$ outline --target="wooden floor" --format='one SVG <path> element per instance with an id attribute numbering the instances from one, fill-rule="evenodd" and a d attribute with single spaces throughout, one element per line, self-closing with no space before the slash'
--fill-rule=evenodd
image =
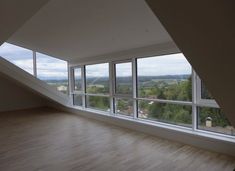
<path id="1" fill-rule="evenodd" d="M 67 171 L 71 170 L 78 171 L 88 170 L 103 171 L 146 171 L 150 170 L 157 171 L 190 171 L 194 170 L 209 171 L 232 171 L 235 167 L 235 158 L 203 150 L 193 147 L 147 135 L 142 133 L 137 132 L 121 128 L 100 122 L 84 118 L 74 115 L 48 109 L 38 110 L 32 110 L 16 112 L 0 113 L 0 171 Z"/>

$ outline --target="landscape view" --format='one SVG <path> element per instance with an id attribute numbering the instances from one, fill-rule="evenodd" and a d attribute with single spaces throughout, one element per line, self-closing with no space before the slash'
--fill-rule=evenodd
<path id="1" fill-rule="evenodd" d="M 137 90 L 138 98 L 142 98 L 138 102 L 138 117 L 144 119 L 155 120 L 163 122 L 176 124 L 188 127 L 192 126 L 192 105 L 184 105 L 165 103 L 159 103 L 151 99 L 156 99 L 180 101 L 192 101 L 192 85 L 191 74 L 183 74 L 181 75 L 172 75 L 150 76 L 138 76 L 137 86 Z M 207 107 L 198 107 L 198 128 L 200 129 L 223 133 L 231 135 L 234 135 L 234 129 L 226 118 L 223 114 L 220 109 L 213 108 Z M 95 96 L 94 94 L 109 94 L 109 83 L 108 76 L 100 77 L 90 77 L 92 76 L 86 78 L 86 92 L 93 95 L 87 95 L 86 97 L 87 107 L 100 110 L 106 111 L 110 111 L 110 104 L 109 97 L 98 96 L 100 95 Z M 115 100 L 115 113 L 123 115 L 132 116 L 133 114 L 133 100 L 130 98 L 121 98 L 117 97 Z M 123 94 L 132 96 L 132 77 L 128 76 L 124 77 L 116 77 L 116 92 L 119 94 Z M 209 119 L 211 122 L 211 127 L 205 124 Z M 205 90 L 205 97 L 209 96 L 207 90 Z M 81 100 L 80 95 L 77 100 Z"/>

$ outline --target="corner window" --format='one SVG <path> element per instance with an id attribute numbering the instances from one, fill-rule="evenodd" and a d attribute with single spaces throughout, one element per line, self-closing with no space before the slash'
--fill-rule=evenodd
<path id="1" fill-rule="evenodd" d="M 25 71 L 33 75 L 33 51 L 11 44 L 7 43 L 5 43 L 0 46 L 0 56 L 12 63 L 14 64 Z"/>
<path id="2" fill-rule="evenodd" d="M 68 70 L 67 62 L 41 53 L 36 53 L 37 65 L 37 78 L 38 78 L 44 81 L 48 84 L 56 88 L 57 90 L 62 92 L 66 94 L 68 93 L 68 73 L 67 68 Z"/>

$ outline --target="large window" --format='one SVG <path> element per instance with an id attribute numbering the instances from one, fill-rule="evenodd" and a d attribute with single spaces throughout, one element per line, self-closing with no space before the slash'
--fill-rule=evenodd
<path id="1" fill-rule="evenodd" d="M 84 90 L 84 86 L 83 82 L 84 80 L 82 76 L 83 76 L 82 72 L 84 71 L 84 67 L 77 67 L 73 69 L 73 74 L 74 78 L 72 91 L 73 95 L 73 99 L 74 103 L 75 106 L 79 106 L 81 107 L 83 106 Z"/>
<path id="2" fill-rule="evenodd" d="M 192 96 L 191 81 L 191 74 L 192 70 L 190 65 L 186 59 L 182 54 L 172 54 L 174 55 L 156 56 L 158 57 L 143 58 L 137 59 L 138 83 L 138 97 L 144 98 L 159 99 L 172 100 L 187 101 L 191 101 Z"/>
<path id="3" fill-rule="evenodd" d="M 86 102 L 86 106 L 87 108 L 98 109 L 105 111 L 110 111 L 109 88 L 109 64 L 107 63 L 101 63 L 103 64 L 87 65 L 85 67 L 85 84 Z"/>
<path id="4" fill-rule="evenodd" d="M 129 116 L 133 116 L 134 115 L 133 104 L 133 81 L 132 76 L 133 78 L 132 71 L 132 62 L 130 61 L 126 61 L 122 62 L 114 63 L 113 67 L 115 76 L 114 89 L 114 104 L 115 102 L 114 109 L 114 113 L 117 114 Z"/>
<path id="5" fill-rule="evenodd" d="M 144 119 L 148 119 L 166 122 L 177 124 L 185 126 L 191 126 L 192 122 L 192 114 L 191 105 L 187 106 L 180 104 L 175 105 L 170 103 L 175 101 L 190 102 L 192 101 L 192 78 L 191 76 L 192 70 L 190 65 L 186 59 L 182 54 L 175 54 L 171 55 L 167 55 L 147 58 L 141 58 L 137 59 L 137 76 L 138 98 L 141 99 L 138 103 L 138 116 Z"/>
<path id="6" fill-rule="evenodd" d="M 140 118 L 147 119 L 147 118 L 150 119 L 163 122 L 177 124 L 184 126 L 190 127 L 192 123 L 192 107 L 190 106 L 180 105 L 176 104 L 164 103 L 153 102 L 155 101 L 140 100 L 139 102 L 138 100 L 138 113 Z"/>
<path id="7" fill-rule="evenodd" d="M 235 135 L 235 131 L 218 105 L 211 94 L 207 89 L 186 59 L 183 54 L 173 54 L 143 58 L 135 58 L 130 60 L 118 61 L 107 63 L 88 65 L 83 65 L 78 67 L 72 68 L 73 74 L 73 85 L 74 83 L 73 93 L 74 105 L 83 107 L 89 109 L 93 109 L 109 113 L 114 116 L 126 117 L 144 122 L 149 122 L 174 128 L 191 129 L 193 133 L 204 133 L 216 135 L 222 135 L 230 138 Z"/>
<path id="8" fill-rule="evenodd" d="M 235 135 L 235 130 L 231 125 L 227 118 L 226 117 L 223 113 L 221 109 L 217 108 L 207 107 L 198 107 L 198 129 L 200 129 L 215 132 L 231 135 Z"/>
<path id="9" fill-rule="evenodd" d="M 68 74 L 67 67 L 68 69 L 67 62 L 56 58 L 51 57 L 47 55 L 39 53 L 36 53 L 37 61 L 37 77 L 50 85 L 54 87 L 58 90 L 64 93 L 67 93 L 68 89 Z"/>
<path id="10" fill-rule="evenodd" d="M 128 95 L 126 94 L 132 95 L 132 63 L 130 62 L 126 62 L 122 63 L 119 63 L 115 64 L 115 94 L 123 94 Z"/>
<path id="11" fill-rule="evenodd" d="M 31 74 L 33 74 L 33 51 L 17 46 L 7 43 L 5 43 L 0 46 L 0 56 L 14 64 L 24 70 Z"/>
<path id="12" fill-rule="evenodd" d="M 74 91 L 76 91 L 81 92 L 82 90 L 82 68 L 80 67 L 76 68 L 74 68 Z"/>
<path id="13" fill-rule="evenodd" d="M 105 63 L 103 64 L 88 65 L 85 67 L 86 81 L 86 93 L 93 94 L 109 94 L 109 64 L 107 63 Z"/>

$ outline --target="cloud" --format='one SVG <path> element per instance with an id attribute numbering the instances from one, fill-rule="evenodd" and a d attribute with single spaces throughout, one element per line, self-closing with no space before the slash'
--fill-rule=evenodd
<path id="1" fill-rule="evenodd" d="M 64 79 L 68 77 L 67 68 L 67 62 L 62 60 L 45 55 L 40 53 L 36 53 L 37 57 L 37 74 L 39 78 L 44 79 Z M 17 46 L 8 43 L 4 43 L 0 48 L 0 56 L 11 62 L 19 67 L 32 74 L 33 74 L 33 52 L 30 50 Z"/>
<path id="2" fill-rule="evenodd" d="M 182 53 L 177 54 L 173 54 L 169 55 L 157 56 L 146 58 L 137 58 L 137 70 L 139 76 L 151 76 L 172 75 L 191 74 L 191 66 L 186 59 Z M 51 57 L 47 55 L 39 53 L 36 53 L 37 57 L 37 73 L 40 78 L 44 79 L 49 78 L 62 79 L 67 78 L 68 74 L 67 73 L 67 62 L 56 58 Z M 0 48 L 0 56 L 6 59 L 25 70 L 31 73 L 33 72 L 33 55 L 32 51 L 24 48 L 13 45 L 8 43 L 4 43 Z M 108 77 L 109 73 L 109 63 L 101 63 L 103 64 L 86 65 L 86 77 Z M 121 63 L 116 65 L 117 66 L 116 70 L 119 77 L 130 76 L 131 72 L 132 72 L 131 67 L 131 63 Z"/>

